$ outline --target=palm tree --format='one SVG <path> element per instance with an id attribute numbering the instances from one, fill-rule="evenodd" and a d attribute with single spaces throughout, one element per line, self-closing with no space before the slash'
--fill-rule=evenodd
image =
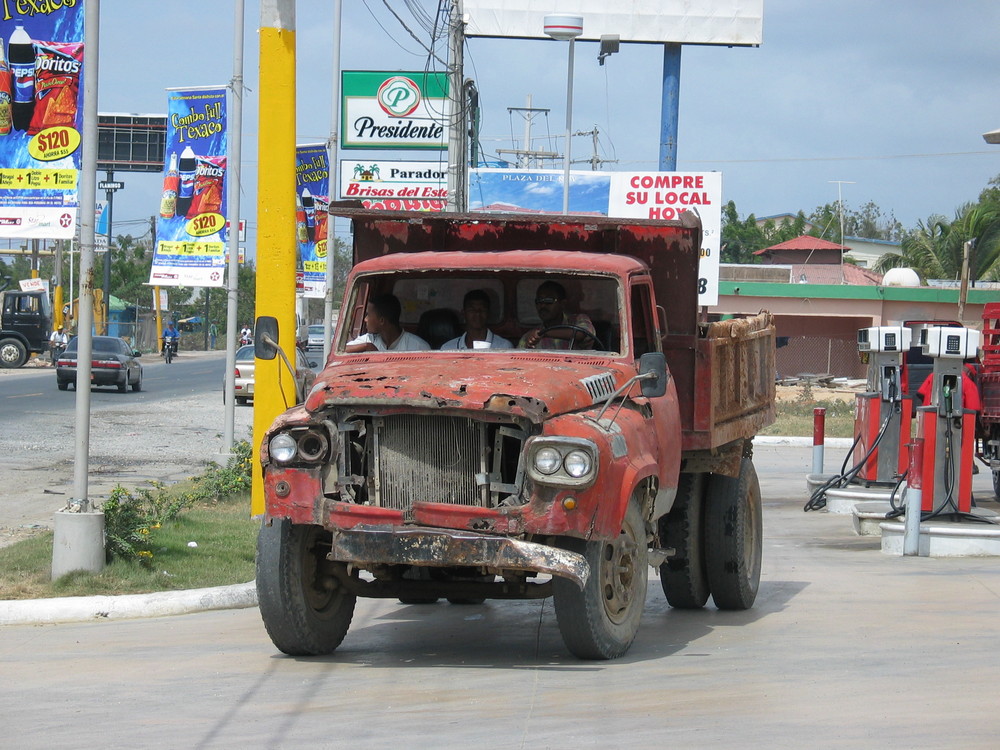
<path id="1" fill-rule="evenodd" d="M 990 203 L 969 203 L 959 208 L 951 221 L 940 215 L 933 215 L 925 221 L 919 221 L 916 229 L 910 232 L 902 239 L 899 252 L 892 252 L 882 255 L 874 268 L 882 274 L 893 267 L 911 267 L 925 280 L 929 278 L 959 280 L 963 261 L 963 246 L 967 240 L 975 240 L 975 245 L 970 257 L 970 279 L 1000 279 L 1000 206 Z"/>

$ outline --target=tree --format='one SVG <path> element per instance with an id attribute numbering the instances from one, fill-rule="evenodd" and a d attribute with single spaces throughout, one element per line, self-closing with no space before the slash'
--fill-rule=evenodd
<path id="1" fill-rule="evenodd" d="M 767 246 L 762 230 L 757 224 L 753 213 L 743 221 L 739 217 L 734 201 L 730 201 L 723 206 L 722 215 L 721 246 L 720 258 L 722 262 L 731 263 L 754 263 L 759 261 L 753 253 Z"/>
<path id="2" fill-rule="evenodd" d="M 841 207 L 839 202 L 828 203 L 818 207 L 811 213 L 808 220 L 815 226 L 808 234 L 835 242 L 839 244 L 845 244 L 840 232 L 842 219 L 844 236 L 890 241 L 899 241 L 904 233 L 902 225 L 891 212 L 887 216 L 874 202 L 870 201 L 857 210 L 851 209 L 847 203 L 843 203 L 843 217 L 841 217 Z"/>
<path id="3" fill-rule="evenodd" d="M 954 219 L 950 221 L 943 216 L 934 215 L 918 223 L 917 228 L 903 236 L 899 252 L 885 253 L 876 264 L 875 270 L 883 273 L 893 267 L 911 267 L 924 278 L 960 280 L 965 242 L 973 239 L 975 243 L 970 255 L 970 279 L 1000 280 L 1000 205 L 989 203 L 968 203 L 957 210 Z"/>

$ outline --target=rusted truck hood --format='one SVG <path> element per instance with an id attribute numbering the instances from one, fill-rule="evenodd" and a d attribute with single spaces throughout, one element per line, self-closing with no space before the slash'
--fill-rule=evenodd
<path id="1" fill-rule="evenodd" d="M 305 404 L 309 413 L 340 405 L 468 409 L 518 415 L 537 421 L 556 415 L 581 409 L 601 401 L 635 373 L 626 364 L 603 358 L 588 360 L 529 354 L 499 355 L 495 354 L 474 356 L 411 355 L 386 361 L 377 357 L 333 360 L 317 378 Z"/>

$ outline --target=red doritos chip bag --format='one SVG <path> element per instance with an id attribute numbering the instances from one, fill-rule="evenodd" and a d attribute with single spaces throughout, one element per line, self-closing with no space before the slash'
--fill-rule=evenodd
<path id="1" fill-rule="evenodd" d="M 222 204 L 224 179 L 226 168 L 226 156 L 198 156 L 194 182 L 193 195 L 186 217 L 191 218 L 201 214 L 210 213 L 220 213 Z"/>
<path id="2" fill-rule="evenodd" d="M 75 127 L 76 123 L 78 95 L 82 70 L 84 46 L 82 42 L 63 43 L 59 42 L 35 41 L 36 56 L 35 79 L 35 104 L 28 133 L 32 135 L 45 129 L 58 126 Z"/>

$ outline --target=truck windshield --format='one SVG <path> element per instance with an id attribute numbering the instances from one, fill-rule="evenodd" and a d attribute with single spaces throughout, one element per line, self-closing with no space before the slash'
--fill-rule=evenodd
<path id="1" fill-rule="evenodd" d="M 548 329 L 551 335 L 544 336 L 534 348 L 613 352 L 620 352 L 625 300 L 618 277 L 580 274 L 500 271 L 477 273 L 372 274 L 357 278 L 345 312 L 350 314 L 349 323 L 343 328 L 337 351 L 344 351 L 347 344 L 368 333 L 365 317 L 368 301 L 389 293 L 399 301 L 401 331 L 421 337 L 432 350 L 474 348 L 455 344 L 454 340 L 467 332 L 466 306 L 474 299 L 486 305 L 485 325 L 491 337 L 510 343 L 495 348 L 503 349 L 527 346 L 523 338 L 531 332 Z M 569 340 L 578 329 L 583 329 L 570 346 Z M 591 331 L 595 338 L 582 338 Z"/>

